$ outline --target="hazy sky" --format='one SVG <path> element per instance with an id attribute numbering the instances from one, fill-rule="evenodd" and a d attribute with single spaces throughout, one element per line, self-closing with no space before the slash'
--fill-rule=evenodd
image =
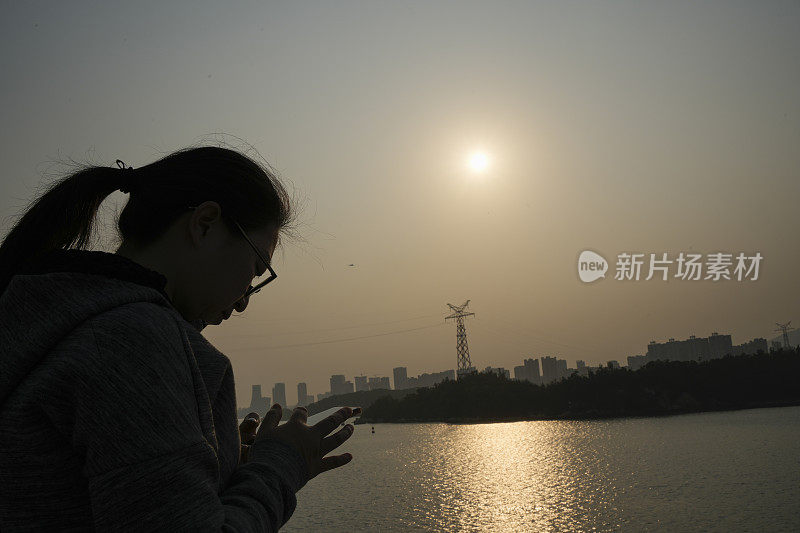
<path id="1" fill-rule="evenodd" d="M 800 6 L 799 2 L 634 2 L 136 2 L 2 2 L 0 21 L 0 100 L 3 105 L 0 155 L 5 167 L 0 185 L 0 230 L 5 233 L 40 185 L 59 175 L 58 161 L 74 160 L 112 165 L 117 157 L 136 168 L 218 131 L 249 141 L 305 199 L 303 234 L 308 242 L 288 242 L 273 260 L 279 279 L 253 298 L 246 312 L 204 332 L 233 361 L 239 406 L 248 404 L 252 383 L 286 382 L 289 402 L 294 403 L 297 381 L 307 381 L 311 393 L 326 392 L 331 373 L 389 375 L 394 366 L 407 365 L 410 375 L 456 367 L 455 324 L 444 322 L 448 304 L 471 300 L 467 332 L 473 365 L 514 367 L 525 357 L 551 355 L 592 364 L 645 352 L 648 341 L 730 332 L 734 343 L 773 335 L 775 321 L 800 323 L 797 270 L 800 260 Z M 615 256 L 622 252 L 662 253 L 761 253 L 763 257 L 758 281 L 614 281 Z M 587 285 L 577 278 L 577 257 L 586 248 L 600 253 L 613 264 L 606 278 Z M 488 154 L 488 170 L 476 174 L 466 163 L 476 150 Z M 124 205 L 126 195 L 115 193 L 104 206 L 105 221 Z M 113 251 L 113 232 L 100 248 Z"/>

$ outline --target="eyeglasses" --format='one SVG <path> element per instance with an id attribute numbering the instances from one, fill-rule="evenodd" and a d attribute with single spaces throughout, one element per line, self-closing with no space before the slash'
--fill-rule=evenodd
<path id="1" fill-rule="evenodd" d="M 245 294 L 244 299 L 258 292 L 266 285 L 276 279 L 277 275 L 271 266 L 269 261 L 265 258 L 251 240 L 238 222 L 230 216 L 227 217 L 234 223 L 250 246 L 251 246 L 259 258 L 266 266 L 269 276 L 265 278 L 263 274 L 261 276 L 257 276 L 255 285 L 251 284 Z M 196 209 L 196 206 L 189 207 L 187 208 L 192 210 Z"/>
<path id="2" fill-rule="evenodd" d="M 249 238 L 244 230 L 237 221 L 231 218 L 234 223 L 261 260 L 266 266 L 266 268 L 270 275 L 262 280 L 263 275 L 258 277 L 258 280 L 255 286 L 251 285 L 244 296 L 247 297 L 258 292 L 266 285 L 276 279 L 277 275 L 271 266 L 269 261 L 265 258 Z"/>

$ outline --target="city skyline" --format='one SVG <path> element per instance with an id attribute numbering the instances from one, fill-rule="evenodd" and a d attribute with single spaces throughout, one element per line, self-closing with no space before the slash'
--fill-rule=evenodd
<path id="1" fill-rule="evenodd" d="M 555 350 L 546 354 L 535 355 L 532 353 L 520 355 L 524 359 L 533 357 L 537 360 L 547 356 L 573 363 L 569 368 L 575 368 L 580 363 L 592 367 L 604 366 L 610 361 L 617 361 L 622 366 L 628 366 L 627 362 L 630 358 L 643 357 L 647 352 L 649 346 L 653 343 L 667 343 L 676 339 L 678 337 L 667 337 L 660 341 L 652 338 L 642 349 L 634 353 L 626 354 L 620 354 L 614 357 L 602 359 L 588 357 L 580 358 L 569 358 L 563 357 Z M 479 359 L 476 366 L 479 371 L 485 368 L 506 368 L 510 374 L 517 365 L 512 356 L 504 359 L 498 363 L 498 361 L 483 361 Z M 753 340 L 764 339 L 768 348 L 775 347 L 774 342 L 782 342 L 782 336 L 773 329 L 770 335 L 752 337 L 751 339 L 741 340 L 742 344 L 746 343 Z M 389 375 L 385 371 L 377 370 L 373 372 L 368 376 L 362 371 L 358 370 L 335 375 L 349 376 L 353 376 L 354 379 L 362 376 L 369 379 Z M 800 345 L 800 328 L 791 328 L 788 333 L 790 341 L 792 345 Z M 324 389 L 324 384 L 320 385 L 320 383 L 329 383 L 329 378 L 316 381 L 315 386 L 308 389 L 323 392 L 330 391 L 330 389 Z M 456 370 L 456 350 L 455 333 L 453 336 L 451 349 L 452 369 Z M 427 367 L 424 369 L 420 368 L 420 374 L 443 372 L 448 370 L 437 370 L 433 368 Z M 685 340 L 694 338 L 699 336 L 692 333 L 686 335 Z M 240 384 L 237 389 L 242 387 L 246 388 L 250 385 L 244 384 Z M 315 398 L 321 393 L 317 392 L 311 395 Z M 718 332 L 712 331 L 708 335 L 716 335 Z M 353 383 L 353 390 L 356 390 L 355 380 Z M 454 326 L 450 325 L 449 327 L 455 332 Z M 307 380 L 302 382 L 308 384 L 310 381 Z M 237 398 L 241 398 L 237 391 Z M 727 334 L 733 339 L 733 335 Z M 481 364 L 490 362 L 493 364 Z"/>
<path id="2" fill-rule="evenodd" d="M 494 367 L 489 365 L 479 371 L 496 373 L 507 378 L 522 379 L 538 384 L 547 384 L 575 372 L 585 377 L 588 372 L 607 366 L 637 370 L 649 362 L 656 360 L 678 361 L 689 360 L 699 361 L 721 357 L 727 354 L 736 355 L 747 353 L 767 352 L 773 348 L 779 348 L 782 344 L 776 339 L 768 340 L 760 336 L 737 345 L 733 344 L 731 335 L 713 332 L 708 338 L 691 335 L 686 339 L 669 338 L 666 342 L 651 341 L 647 346 L 644 354 L 638 354 L 591 364 L 584 360 L 575 360 L 575 367 L 569 366 L 567 360 L 550 355 L 542 355 L 524 358 L 523 365 L 516 365 L 509 369 L 502 366 Z M 298 402 L 286 404 L 286 398 L 271 398 L 272 403 L 277 402 L 284 406 L 307 405 L 330 396 L 375 389 L 396 390 L 434 385 L 444 379 L 456 379 L 455 369 L 433 372 L 425 372 L 416 377 L 408 378 L 408 367 L 402 366 L 392 368 L 392 380 L 387 376 L 353 375 L 353 381 L 348 380 L 346 374 L 331 375 L 329 381 L 330 388 L 320 393 L 307 395 L 307 382 L 298 382 Z M 789 331 L 790 346 L 800 345 L 800 328 Z M 253 396 L 249 407 L 254 407 L 256 395 L 260 396 L 261 384 L 252 384 Z M 285 383 L 276 383 L 273 392 L 278 385 L 285 389 Z M 426 379 L 419 385 L 416 380 Z M 304 404 L 300 398 L 307 399 Z M 246 409 L 241 404 L 239 409 Z"/>

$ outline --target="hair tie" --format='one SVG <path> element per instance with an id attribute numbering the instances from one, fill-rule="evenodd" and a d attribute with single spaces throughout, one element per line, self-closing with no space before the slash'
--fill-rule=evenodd
<path id="1" fill-rule="evenodd" d="M 119 188 L 120 191 L 124 193 L 130 193 L 135 185 L 132 174 L 126 174 L 125 179 L 123 184 Z M 117 159 L 116 164 L 119 169 L 126 170 L 134 170 L 133 166 L 128 166 L 121 160 Z"/>

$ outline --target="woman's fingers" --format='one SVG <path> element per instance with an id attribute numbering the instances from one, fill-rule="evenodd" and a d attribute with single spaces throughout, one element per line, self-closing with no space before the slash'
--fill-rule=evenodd
<path id="1" fill-rule="evenodd" d="M 240 435 L 240 439 L 243 444 L 252 444 L 255 438 L 257 429 L 260 422 L 260 418 L 257 412 L 250 412 L 239 426 Z"/>
<path id="2" fill-rule="evenodd" d="M 321 462 L 321 468 L 320 472 L 324 472 L 344 465 L 352 460 L 352 455 L 348 453 L 343 454 L 335 456 L 331 456 L 323 458 Z"/>
<path id="3" fill-rule="evenodd" d="M 282 409 L 280 405 L 276 404 L 265 414 L 253 446 L 257 447 L 260 439 L 274 439 L 287 443 L 298 451 L 305 459 L 311 479 L 322 472 L 344 465 L 352 460 L 352 455 L 347 453 L 329 457 L 324 457 L 353 435 L 355 429 L 351 423 L 337 431 L 335 430 L 349 418 L 360 413 L 360 408 L 345 407 L 311 427 L 307 425 L 308 410 L 301 406 L 294 410 L 290 419 L 286 424 L 279 425 L 282 414 Z"/>
<path id="4" fill-rule="evenodd" d="M 240 424 L 239 428 L 241 433 L 246 434 L 254 433 L 259 424 L 258 420 L 251 418 L 247 418 Z"/>
<path id="5" fill-rule="evenodd" d="M 308 412 L 306 407 L 298 406 L 300 407 L 295 408 L 291 416 L 290 421 L 296 421 L 301 422 L 304 424 L 307 422 Z"/>
<path id="6" fill-rule="evenodd" d="M 254 432 L 258 426 L 260 422 L 260 418 L 258 414 L 253 412 L 248 414 L 240 425 L 240 430 L 245 431 L 249 431 Z"/>
<path id="7" fill-rule="evenodd" d="M 352 416 L 353 410 L 349 407 L 344 407 L 322 420 L 312 427 L 323 437 L 330 433 L 346 420 Z"/>
<path id="8" fill-rule="evenodd" d="M 257 435 L 261 435 L 264 432 L 276 429 L 282 417 L 282 407 L 277 403 L 272 406 L 272 408 L 265 414 Z"/>
<path id="9" fill-rule="evenodd" d="M 339 446 L 345 441 L 352 436 L 354 430 L 354 426 L 348 423 L 345 427 L 333 434 L 321 440 L 320 451 L 323 457 Z"/>
<path id="10" fill-rule="evenodd" d="M 240 439 L 243 444 L 252 444 L 255 438 L 258 424 L 254 419 L 248 419 L 243 421 L 239 428 L 240 432 Z"/>

